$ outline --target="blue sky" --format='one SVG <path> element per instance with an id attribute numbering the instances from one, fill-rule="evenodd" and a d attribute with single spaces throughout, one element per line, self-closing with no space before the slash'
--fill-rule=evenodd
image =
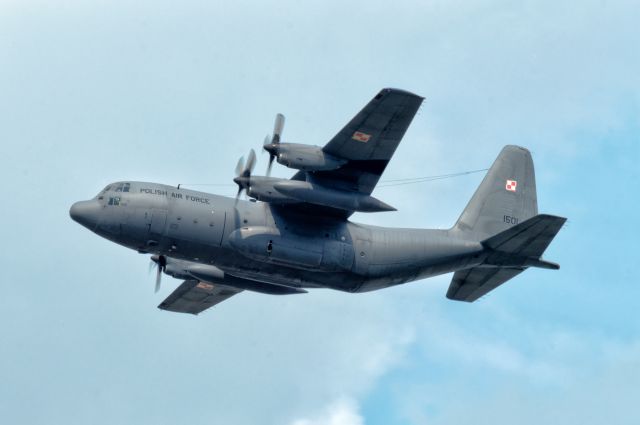
<path id="1" fill-rule="evenodd" d="M 640 146 L 640 6 L 634 1 L 601 2 L 495 1 L 228 2 L 10 1 L 0 1 L 0 174 L 5 186 L 0 218 L 4 224 L 0 308 L 0 415 L 6 423 L 150 424 L 203 423 L 314 425 L 509 423 L 637 424 L 640 417 L 640 338 L 637 229 Z M 444 298 L 450 275 L 367 294 L 351 295 L 320 289 L 304 296 L 274 297 L 245 293 L 196 318 L 162 312 L 155 307 L 178 283 L 165 278 L 162 291 L 154 296 L 147 258 L 98 238 L 68 218 L 71 202 L 91 197 L 109 182 L 124 179 L 169 183 L 230 183 L 237 158 L 261 143 L 277 112 L 286 114 L 285 140 L 324 145 L 382 86 L 410 90 L 427 98 L 384 175 L 386 179 L 442 174 L 488 167 L 504 144 L 520 144 L 532 150 L 536 167 L 540 211 L 570 218 L 544 257 L 562 264 L 561 271 L 530 270 L 475 304 L 454 303 Z M 393 226 L 446 228 L 454 222 L 482 177 L 477 174 L 449 180 L 377 189 L 374 195 L 399 208 L 398 213 L 353 216 L 355 221 Z M 212 191 L 233 196 L 233 186 L 211 187 Z M 279 166 L 273 173 L 282 177 L 292 174 Z M 258 169 L 266 166 L 266 156 L 259 156 Z"/>

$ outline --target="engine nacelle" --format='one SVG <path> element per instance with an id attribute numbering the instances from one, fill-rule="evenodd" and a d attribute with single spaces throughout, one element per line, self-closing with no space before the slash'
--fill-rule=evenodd
<path id="1" fill-rule="evenodd" d="M 187 280 L 192 278 L 188 272 L 189 267 L 194 264 L 186 261 L 168 257 L 165 257 L 166 264 L 164 267 L 164 273 L 174 278 Z"/>
<path id="2" fill-rule="evenodd" d="M 236 230 L 229 235 L 229 242 L 231 246 L 243 255 L 254 260 L 273 263 L 306 270 L 321 271 L 346 271 L 351 269 L 354 259 L 353 249 L 352 245 L 339 241 L 293 235 L 280 235 L 277 229 L 266 227 L 258 226 L 256 227 L 246 227 Z"/>
<path id="3" fill-rule="evenodd" d="M 316 171 L 333 170 L 339 168 L 348 161 L 338 158 L 324 152 L 321 147 L 308 145 L 288 143 L 282 143 L 278 145 L 276 158 L 279 163 L 290 168 L 306 171 Z"/>
<path id="4" fill-rule="evenodd" d="M 294 199 L 301 201 L 350 211 L 369 212 L 395 211 L 395 208 L 369 195 L 358 193 L 332 189 L 314 184 L 306 181 L 287 180 L 274 183 L 274 188 L 279 192 Z"/>
<path id="5" fill-rule="evenodd" d="M 286 179 L 258 176 L 251 176 L 247 190 L 247 195 L 260 201 L 271 203 L 277 203 L 281 204 L 288 203 L 297 203 L 301 201 L 292 198 L 279 192 L 274 188 L 274 184 L 284 181 L 288 181 Z"/>
<path id="6" fill-rule="evenodd" d="M 214 285 L 220 285 L 232 287 L 243 290 L 248 290 L 261 293 L 276 295 L 296 294 L 308 292 L 303 289 L 278 284 L 241 279 L 228 275 L 220 269 L 212 265 L 197 263 L 168 257 L 164 257 L 164 273 L 178 279 L 191 280 L 195 279 L 203 282 L 207 282 Z"/>

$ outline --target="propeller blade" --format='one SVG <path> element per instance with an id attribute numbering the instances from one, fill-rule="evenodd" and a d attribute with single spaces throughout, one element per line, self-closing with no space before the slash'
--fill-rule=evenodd
<path id="1" fill-rule="evenodd" d="M 272 144 L 276 144 L 280 143 L 281 136 L 283 129 L 285 121 L 285 118 L 283 114 L 278 113 L 275 120 L 273 133 Z"/>
<path id="2" fill-rule="evenodd" d="M 246 173 L 248 178 L 252 172 L 255 166 L 256 160 L 256 155 L 254 149 L 251 149 L 245 166 L 245 170 L 243 174 Z"/>
<path id="3" fill-rule="evenodd" d="M 155 294 L 159 291 L 161 283 L 161 275 L 166 269 L 167 262 L 167 258 L 163 255 L 152 255 L 150 259 L 151 259 L 152 263 L 150 263 L 150 268 L 149 268 L 150 272 L 154 265 L 157 267 L 156 279 L 155 284 Z"/>
<path id="4" fill-rule="evenodd" d="M 270 157 L 266 175 L 270 177 L 270 174 L 273 162 L 279 150 L 277 145 L 280 143 L 281 139 L 282 132 L 284 127 L 285 119 L 284 115 L 278 113 L 275 120 L 273 134 L 271 140 L 267 134 L 263 145 L 263 149 L 269 152 Z"/>
<path id="5" fill-rule="evenodd" d="M 271 172 L 272 166 L 276 155 L 270 154 L 266 176 L 269 177 Z"/>
<path id="6" fill-rule="evenodd" d="M 242 185 L 239 182 L 238 185 L 238 190 L 235 199 L 234 207 L 237 206 L 238 200 L 243 189 Z"/>
<path id="7" fill-rule="evenodd" d="M 236 166 L 235 171 L 236 176 L 240 176 L 244 170 L 244 157 L 240 157 L 238 161 Z"/>
<path id="8" fill-rule="evenodd" d="M 159 265 L 157 268 L 157 271 L 155 285 L 155 293 L 157 293 L 159 291 L 161 284 L 162 269 Z"/>

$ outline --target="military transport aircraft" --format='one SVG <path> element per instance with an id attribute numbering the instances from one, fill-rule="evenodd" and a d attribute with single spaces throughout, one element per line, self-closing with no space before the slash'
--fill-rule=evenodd
<path id="1" fill-rule="evenodd" d="M 504 147 L 454 226 L 447 230 L 386 228 L 353 223 L 348 218 L 355 212 L 379 212 L 396 210 L 371 194 L 423 100 L 420 96 L 397 89 L 383 89 L 341 130 L 323 147 L 280 142 L 285 118 L 278 113 L 272 138 L 267 138 L 263 147 L 270 155 L 267 176 L 251 175 L 257 158 L 253 149 L 245 162 L 241 158 L 236 169 L 238 193 L 235 199 L 161 184 L 129 181 L 110 184 L 93 199 L 74 203 L 69 212 L 74 220 L 106 239 L 151 256 L 157 267 L 156 292 L 163 273 L 185 281 L 158 306 L 164 310 L 197 314 L 245 290 L 277 295 L 305 293 L 307 288 L 329 288 L 353 293 L 375 290 L 454 271 L 454 275 L 446 296 L 453 300 L 472 302 L 530 267 L 558 269 L 559 265 L 544 260 L 540 257 L 565 222 L 565 218 L 538 213 L 533 163 L 529 150 L 516 146 Z M 291 179 L 269 177 L 273 160 L 297 171 Z M 238 198 L 243 190 L 250 198 L 249 202 Z"/>

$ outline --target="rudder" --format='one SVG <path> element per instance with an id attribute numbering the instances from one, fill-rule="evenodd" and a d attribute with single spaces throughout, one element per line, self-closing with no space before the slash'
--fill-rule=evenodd
<path id="1" fill-rule="evenodd" d="M 480 241 L 505 230 L 536 215 L 538 211 L 534 166 L 530 152 L 521 146 L 507 145 L 502 150 L 474 194 L 456 223 L 451 230 L 465 233 L 465 237 Z"/>

